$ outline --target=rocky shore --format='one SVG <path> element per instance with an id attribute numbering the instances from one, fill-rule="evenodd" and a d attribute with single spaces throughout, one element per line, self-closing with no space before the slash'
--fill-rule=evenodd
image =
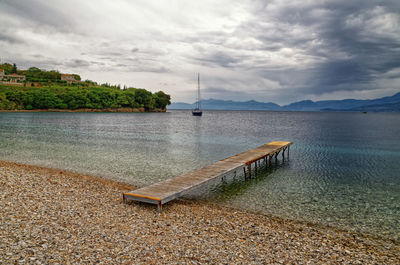
<path id="1" fill-rule="evenodd" d="M 99 178 L 57 170 L 0 161 L 0 264 L 199 264 L 207 263 L 216 264 L 392 264 L 400 264 L 400 245 L 396 242 L 382 240 L 325 227 L 316 226 L 262 215 L 253 214 L 203 202 L 182 200 L 166 204 L 162 213 L 156 213 L 155 207 L 136 203 L 122 204 L 122 192 L 135 188 L 127 185 Z"/>

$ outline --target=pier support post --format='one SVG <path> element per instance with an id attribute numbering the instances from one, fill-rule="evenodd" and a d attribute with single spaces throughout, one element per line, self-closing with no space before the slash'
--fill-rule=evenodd
<path id="1" fill-rule="evenodd" d="M 258 161 L 255 161 L 255 176 L 257 176 L 257 165 Z"/>
<path id="2" fill-rule="evenodd" d="M 221 181 L 222 184 L 226 184 L 226 176 L 224 176 L 226 175 L 222 176 Z"/>
<path id="3" fill-rule="evenodd" d="M 248 167 L 249 178 L 251 178 L 251 164 L 249 164 Z"/>
<path id="4" fill-rule="evenodd" d="M 246 169 L 247 168 L 243 167 L 244 176 L 245 180 L 247 179 L 246 170 Z"/>
<path id="5" fill-rule="evenodd" d="M 157 206 L 157 212 L 161 213 L 162 211 L 162 204 L 160 200 Z"/>
<path id="6" fill-rule="evenodd" d="M 267 171 L 268 167 L 268 160 L 267 155 L 266 157 L 264 157 L 265 168 Z"/>

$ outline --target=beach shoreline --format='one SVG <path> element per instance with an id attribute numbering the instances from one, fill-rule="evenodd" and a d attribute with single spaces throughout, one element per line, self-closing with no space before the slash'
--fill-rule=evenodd
<path id="1" fill-rule="evenodd" d="M 58 262 L 63 264 L 102 261 L 106 263 L 142 262 L 147 263 L 256 263 L 304 263 L 308 262 L 325 263 L 400 263 L 400 243 L 324 226 L 288 220 L 276 217 L 248 212 L 217 205 L 202 201 L 182 200 L 166 204 L 162 213 L 157 213 L 154 206 L 138 203 L 122 204 L 122 193 L 137 188 L 132 185 L 98 177 L 61 170 L 10 162 L 0 161 L 0 180 L 1 192 L 0 203 L 5 206 L 0 210 L 0 263 L 26 262 L 31 263 L 38 261 L 44 263 Z"/>

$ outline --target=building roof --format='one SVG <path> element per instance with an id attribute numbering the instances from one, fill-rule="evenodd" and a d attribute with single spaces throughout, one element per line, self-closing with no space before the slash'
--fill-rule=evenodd
<path id="1" fill-rule="evenodd" d="M 73 76 L 73 74 L 61 74 L 61 76 Z"/>
<path id="2" fill-rule="evenodd" d="M 20 75 L 15 73 L 11 73 L 11 74 L 5 76 L 21 77 L 25 77 L 25 75 Z"/>
<path id="3" fill-rule="evenodd" d="M 5 70 L 0 68 L 0 71 L 4 71 Z"/>

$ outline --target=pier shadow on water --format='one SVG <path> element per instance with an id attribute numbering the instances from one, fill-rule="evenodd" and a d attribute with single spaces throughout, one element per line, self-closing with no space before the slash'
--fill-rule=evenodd
<path id="1" fill-rule="evenodd" d="M 246 177 L 241 169 L 231 175 L 225 175 L 201 187 L 196 189 L 185 196 L 186 198 L 204 200 L 223 203 L 229 201 L 229 199 L 242 195 L 252 187 L 264 182 L 272 177 L 273 173 L 278 170 L 289 167 L 289 163 L 290 159 L 286 157 L 285 159 L 278 159 L 276 162 L 274 158 L 268 167 L 264 161 L 265 160 L 260 160 L 257 171 L 252 167 L 251 177 L 250 178 L 246 168 Z"/>

